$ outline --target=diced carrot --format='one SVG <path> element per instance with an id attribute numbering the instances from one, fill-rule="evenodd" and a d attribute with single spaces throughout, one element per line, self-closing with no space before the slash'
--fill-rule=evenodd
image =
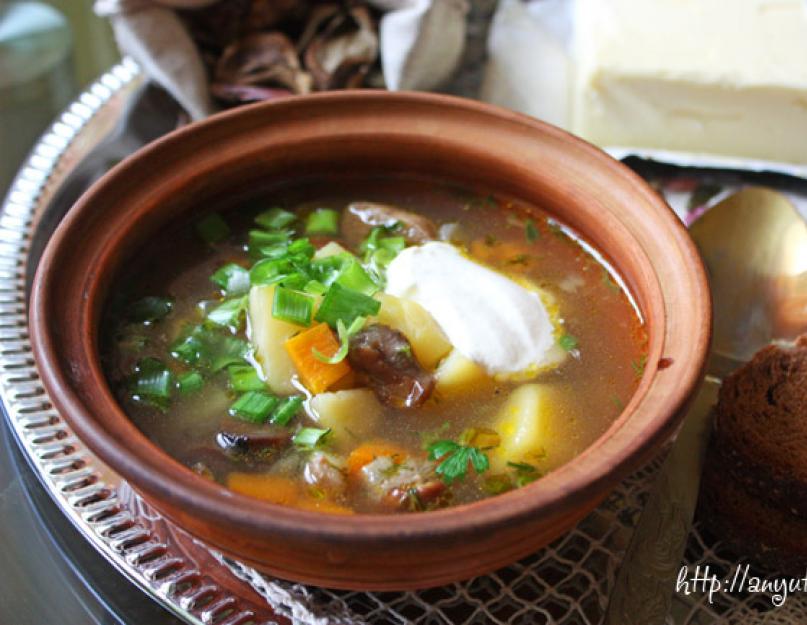
<path id="1" fill-rule="evenodd" d="M 272 503 L 282 505 L 294 505 L 299 498 L 299 490 L 297 484 L 289 478 L 277 475 L 267 474 L 255 474 L 239 472 L 231 472 L 227 478 L 227 487 L 236 492 Z"/>
<path id="2" fill-rule="evenodd" d="M 336 336 L 327 324 L 320 323 L 292 337 L 285 342 L 285 347 L 303 383 L 312 393 L 317 394 L 325 391 L 352 371 L 350 366 L 345 359 L 335 364 L 329 364 L 321 361 L 314 356 L 314 348 L 323 355 L 330 358 L 339 350 L 339 343 Z"/>
<path id="3" fill-rule="evenodd" d="M 383 456 L 390 456 L 396 464 L 400 464 L 405 458 L 407 454 L 403 449 L 394 444 L 384 441 L 373 441 L 364 443 L 353 450 L 348 457 L 347 462 L 347 470 L 349 475 L 354 476 L 365 466 L 377 458 Z"/>
<path id="4" fill-rule="evenodd" d="M 355 371 L 351 369 L 351 371 L 332 385 L 329 390 L 333 391 L 350 390 L 358 387 L 359 385 Z"/>

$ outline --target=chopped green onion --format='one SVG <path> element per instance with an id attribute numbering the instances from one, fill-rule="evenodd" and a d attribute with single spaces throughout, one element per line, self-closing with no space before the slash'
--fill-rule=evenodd
<path id="1" fill-rule="evenodd" d="M 204 326 L 195 326 L 185 329 L 178 339 L 170 347 L 171 356 L 187 364 L 201 364 L 209 367 L 214 371 L 220 370 L 232 364 L 242 364 L 244 358 L 249 350 L 249 345 L 243 340 L 238 338 Z"/>
<path id="2" fill-rule="evenodd" d="M 252 268 L 249 274 L 251 285 L 261 285 L 272 284 L 278 282 L 292 270 L 290 264 L 286 260 L 266 258 L 256 263 Z"/>
<path id="3" fill-rule="evenodd" d="M 345 325 L 349 327 L 357 317 L 373 316 L 377 314 L 381 305 L 379 301 L 362 293 L 344 287 L 337 283 L 333 283 L 327 292 L 315 316 L 315 320 L 327 323 L 333 328 L 337 329 L 337 321 L 341 319 Z"/>
<path id="4" fill-rule="evenodd" d="M 337 319 L 337 330 L 340 346 L 336 353 L 330 357 L 324 356 L 317 348 L 312 348 L 312 355 L 319 361 L 329 364 L 336 364 L 342 361 L 348 354 L 350 338 L 360 331 L 364 325 L 366 317 L 356 317 L 348 328 L 341 319 Z"/>
<path id="5" fill-rule="evenodd" d="M 289 244 L 287 249 L 289 254 L 292 256 L 300 256 L 307 261 L 313 257 L 316 251 L 314 247 L 310 242 L 308 238 L 300 238 L 293 241 Z"/>
<path id="6" fill-rule="evenodd" d="M 358 261 L 358 260 L 351 256 L 345 262 L 335 281 L 337 283 L 343 287 L 370 296 L 378 291 L 379 287 Z"/>
<path id="7" fill-rule="evenodd" d="M 250 274 L 248 270 L 234 263 L 228 263 L 217 270 L 211 277 L 211 281 L 217 285 L 224 291 L 225 295 L 230 296 L 242 295 L 248 292 L 250 285 Z"/>
<path id="8" fill-rule="evenodd" d="M 516 476 L 516 486 L 521 487 L 538 479 L 541 475 L 537 468 L 530 464 L 522 462 L 511 462 L 507 461 L 507 466 L 515 470 Z"/>
<path id="9" fill-rule="evenodd" d="M 212 334 L 208 339 L 206 347 L 206 356 L 209 360 L 212 371 L 218 371 L 224 369 L 230 365 L 240 363 L 249 351 L 249 346 L 247 342 L 236 337 L 223 335 L 219 333 Z"/>
<path id="10" fill-rule="evenodd" d="M 280 400 L 275 396 L 263 391 L 249 391 L 239 397 L 230 407 L 229 411 L 231 415 L 238 418 L 249 422 L 258 424 L 265 423 L 274 408 L 276 407 Z"/>
<path id="11" fill-rule="evenodd" d="M 240 326 L 242 317 L 246 307 L 247 298 L 243 296 L 241 297 L 227 300 L 207 314 L 207 320 L 216 325 L 231 328 L 236 331 Z"/>
<path id="12" fill-rule="evenodd" d="M 558 343 L 561 348 L 568 352 L 573 350 L 578 347 L 578 342 L 577 338 L 570 334 L 564 334 L 558 339 Z"/>
<path id="13" fill-rule="evenodd" d="M 169 314 L 173 308 L 173 301 L 169 298 L 154 296 L 147 296 L 133 303 L 128 309 L 128 317 L 130 321 L 140 323 L 151 323 L 160 320 Z"/>
<path id="14" fill-rule="evenodd" d="M 331 209 L 319 208 L 309 214 L 306 221 L 306 234 L 321 234 L 334 235 L 339 233 L 339 212 Z"/>
<path id="15" fill-rule="evenodd" d="M 177 387 L 181 394 L 184 395 L 200 391 L 203 386 L 204 381 L 202 375 L 194 370 L 183 374 L 177 379 Z"/>
<path id="16" fill-rule="evenodd" d="M 170 397 L 173 384 L 172 375 L 163 362 L 153 357 L 149 357 L 139 360 L 135 367 L 135 373 L 130 382 L 130 390 L 133 398 L 165 408 Z"/>
<path id="17" fill-rule="evenodd" d="M 202 342 L 198 336 L 193 333 L 178 337 L 170 347 L 170 352 L 173 357 L 187 364 L 194 364 L 198 362 L 201 356 L 202 347 Z"/>
<path id="18" fill-rule="evenodd" d="M 322 295 L 326 293 L 328 289 L 326 285 L 321 282 L 317 280 L 309 280 L 302 289 L 308 293 L 318 295 Z"/>
<path id="19" fill-rule="evenodd" d="M 282 286 L 295 291 L 302 291 L 310 280 L 305 274 L 298 272 L 292 272 L 282 277 L 278 282 Z"/>
<path id="20" fill-rule="evenodd" d="M 313 428 L 309 427 L 304 427 L 297 432 L 293 437 L 293 441 L 296 446 L 303 449 L 311 450 L 324 443 L 325 439 L 331 431 L 330 428 L 326 429 Z"/>
<path id="21" fill-rule="evenodd" d="M 280 405 L 275 409 L 270 418 L 271 423 L 283 426 L 288 425 L 292 418 L 297 414 L 303 403 L 303 397 L 298 395 L 287 397 L 281 401 Z"/>
<path id="22" fill-rule="evenodd" d="M 266 384 L 260 377 L 256 369 L 252 366 L 248 364 L 236 364 L 230 365 L 227 369 L 230 386 L 235 392 L 260 391 L 266 389 Z"/>
<path id="23" fill-rule="evenodd" d="M 537 240 L 540 236 L 539 232 L 536 227 L 535 223 L 529 218 L 526 222 L 525 230 L 525 234 L 528 241 L 533 242 Z"/>
<path id="24" fill-rule="evenodd" d="M 267 210 L 255 217 L 255 222 L 262 227 L 271 230 L 283 229 L 292 224 L 298 218 L 295 214 L 278 207 Z"/>
<path id="25" fill-rule="evenodd" d="M 273 303 L 272 317 L 295 324 L 305 326 L 310 326 L 314 301 L 310 296 L 281 286 L 275 288 Z"/>
<path id="26" fill-rule="evenodd" d="M 211 244 L 219 242 L 228 237 L 230 233 L 230 228 L 224 219 L 217 213 L 211 213 L 195 223 L 196 230 L 199 235 L 206 243 Z"/>
<path id="27" fill-rule="evenodd" d="M 269 232 L 262 230 L 250 230 L 248 234 L 248 248 L 250 253 L 254 256 L 262 256 L 271 251 L 279 248 L 279 246 L 287 246 L 292 233 L 284 230 Z"/>

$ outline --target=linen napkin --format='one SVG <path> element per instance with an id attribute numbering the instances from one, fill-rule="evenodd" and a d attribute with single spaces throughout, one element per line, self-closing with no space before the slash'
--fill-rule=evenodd
<path id="1" fill-rule="evenodd" d="M 96 0 L 95 10 L 98 15 L 109 18 L 121 51 L 138 62 L 149 77 L 167 90 L 194 119 L 202 118 L 217 110 L 211 95 L 208 73 L 200 52 L 176 10 L 198 10 L 212 5 L 220 0 Z M 465 18 L 468 8 L 465 0 L 368 0 L 383 13 L 379 25 L 379 48 L 384 84 L 391 90 L 426 90 L 435 88 L 448 79 L 457 67 L 463 51 L 466 27 Z"/>

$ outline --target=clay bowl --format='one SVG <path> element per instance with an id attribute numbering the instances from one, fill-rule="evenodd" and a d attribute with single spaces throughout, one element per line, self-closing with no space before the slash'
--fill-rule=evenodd
<path id="1" fill-rule="evenodd" d="M 31 302 L 31 329 L 37 363 L 52 401 L 89 448 L 130 483 L 161 513 L 214 548 L 279 577 L 330 587 L 354 589 L 397 589 L 429 587 L 488 572 L 529 554 L 569 529 L 676 432 L 686 405 L 700 379 L 709 341 L 710 301 L 703 266 L 685 230 L 660 196 L 627 168 L 590 145 L 539 121 L 480 103 L 436 95 L 362 91 L 327 93 L 236 109 L 169 134 L 122 162 L 95 184 L 70 211 L 50 241 L 36 275 Z M 216 198 L 239 189 L 321 172 L 356 173 L 412 172 L 472 183 L 521 198 L 550 211 L 589 240 L 618 268 L 634 295 L 649 329 L 649 358 L 640 386 L 616 423 L 579 457 L 528 487 L 473 504 L 422 514 L 334 516 L 276 506 L 238 495 L 191 472 L 144 437 L 119 407 L 105 380 L 98 354 L 99 319 L 114 276 L 152 235 L 172 223 L 209 208 Z"/>

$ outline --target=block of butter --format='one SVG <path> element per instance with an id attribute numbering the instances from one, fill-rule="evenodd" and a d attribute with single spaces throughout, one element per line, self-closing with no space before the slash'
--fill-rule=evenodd
<path id="1" fill-rule="evenodd" d="M 601 146 L 631 146 L 729 155 L 795 163 L 807 163 L 807 2 L 803 0 L 577 0 L 574 11 L 573 78 L 568 126 L 572 131 Z"/>

